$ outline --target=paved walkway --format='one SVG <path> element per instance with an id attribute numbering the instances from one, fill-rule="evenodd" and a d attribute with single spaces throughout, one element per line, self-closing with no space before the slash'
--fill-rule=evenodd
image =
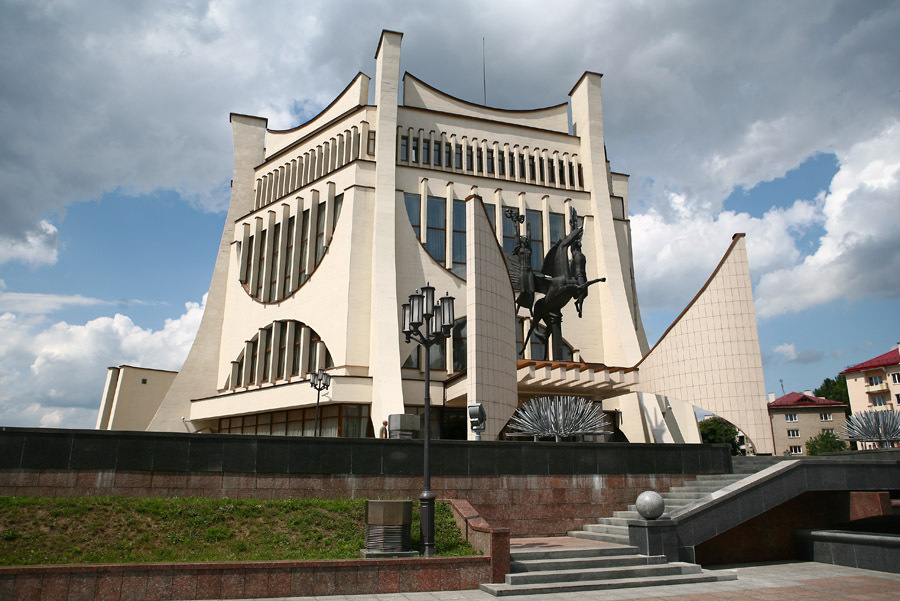
<path id="1" fill-rule="evenodd" d="M 776 563 L 729 566 L 717 569 L 733 569 L 739 578 L 735 581 L 701 584 L 689 584 L 610 591 L 577 592 L 548 595 L 528 595 L 509 598 L 525 601 L 621 601 L 633 599 L 667 601 L 787 601 L 803 600 L 826 601 L 895 601 L 900 598 L 900 575 L 810 562 L 782 562 Z M 496 601 L 498 598 L 478 590 L 423 593 L 408 593 L 319 597 L 288 597 L 282 601 L 368 601 Z"/>

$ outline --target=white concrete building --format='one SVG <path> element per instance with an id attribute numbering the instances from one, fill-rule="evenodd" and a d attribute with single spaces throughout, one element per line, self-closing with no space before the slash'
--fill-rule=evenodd
<path id="1" fill-rule="evenodd" d="M 384 31 L 377 47 L 373 105 L 369 103 L 370 78 L 360 72 L 331 104 L 309 122 L 288 130 L 268 130 L 265 118 L 233 114 L 234 166 L 231 202 L 200 329 L 183 367 L 144 428 L 152 430 L 232 432 L 311 435 L 316 393 L 309 385 L 309 373 L 324 367 L 332 377 L 331 388 L 322 394 L 322 436 L 370 436 L 390 414 L 422 412 L 424 378 L 420 350 L 400 334 L 400 305 L 425 282 L 457 299 L 454 336 L 432 359 L 433 431 L 445 437 L 472 437 L 463 415 L 466 403 L 481 402 L 487 411 L 486 439 L 497 439 L 516 406 L 535 395 L 566 393 L 591 397 L 615 416 L 620 436 L 634 442 L 700 442 L 692 405 L 708 408 L 732 421 L 752 438 L 758 452 L 771 452 L 759 347 L 743 237 L 738 235 L 705 287 L 649 354 L 635 291 L 628 205 L 628 176 L 610 170 L 603 131 L 600 74 L 586 72 L 575 84 L 566 103 L 535 110 L 503 110 L 468 103 L 437 90 L 400 69 L 401 33 Z M 580 320 L 571 302 L 563 311 L 564 356 L 548 360 L 546 347 L 535 339 L 516 357 L 530 323 L 529 311 L 517 308 L 503 249 L 512 250 L 516 233 L 503 212 L 510 207 L 526 218 L 535 268 L 554 243 L 569 233 L 571 208 L 583 219 L 583 245 L 589 279 L 605 277 L 607 282 L 590 287 Z"/>

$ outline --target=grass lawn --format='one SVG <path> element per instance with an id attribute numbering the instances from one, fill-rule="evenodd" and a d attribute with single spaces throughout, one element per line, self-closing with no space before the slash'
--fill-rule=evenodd
<path id="1" fill-rule="evenodd" d="M 65 498 L 0 497 L 0 565 L 28 565 L 82 563 L 184 562 L 332 559 L 358 559 L 365 544 L 365 499 L 311 499 L 265 500 L 214 498 L 134 498 L 110 497 Z M 439 555 L 474 555 L 478 554 L 460 535 L 448 504 L 438 503 L 436 507 L 436 548 Z M 414 502 L 412 533 L 413 549 L 420 544 L 418 503 Z"/>

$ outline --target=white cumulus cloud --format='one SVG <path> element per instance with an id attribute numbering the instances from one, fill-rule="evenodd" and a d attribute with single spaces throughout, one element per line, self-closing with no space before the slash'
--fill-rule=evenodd
<path id="1" fill-rule="evenodd" d="M 42 317 L 31 315 L 19 315 L 9 312 L 0 315 L 0 423 L 5 425 L 79 427 L 92 428 L 95 423 L 107 367 L 124 364 L 173 370 L 179 369 L 192 343 L 205 308 L 205 295 L 202 303 L 186 303 L 184 313 L 177 318 L 166 320 L 163 329 L 152 330 L 139 327 L 127 316 L 121 314 L 93 319 L 83 324 L 55 323 L 48 325 Z"/>

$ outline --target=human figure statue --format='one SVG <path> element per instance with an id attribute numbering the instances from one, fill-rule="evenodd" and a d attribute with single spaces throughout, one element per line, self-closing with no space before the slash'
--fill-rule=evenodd
<path id="1" fill-rule="evenodd" d="M 534 293 L 535 295 L 534 277 L 532 272 L 531 263 L 530 225 L 526 225 L 526 236 L 521 236 L 517 234 L 517 242 L 515 247 L 513 253 L 518 259 L 519 282 L 520 292 L 516 299 L 516 305 L 527 308 L 533 316 Z"/>
<path id="2" fill-rule="evenodd" d="M 388 421 L 384 420 L 382 425 L 380 429 L 379 437 L 382 439 L 387 439 L 389 435 L 388 430 Z"/>
<path id="3" fill-rule="evenodd" d="M 571 249 L 570 274 L 578 287 L 574 299 L 574 304 L 580 319 L 582 317 L 583 303 L 588 294 L 588 290 L 586 272 L 586 258 L 581 247 L 581 239 L 579 238 L 572 242 Z"/>

